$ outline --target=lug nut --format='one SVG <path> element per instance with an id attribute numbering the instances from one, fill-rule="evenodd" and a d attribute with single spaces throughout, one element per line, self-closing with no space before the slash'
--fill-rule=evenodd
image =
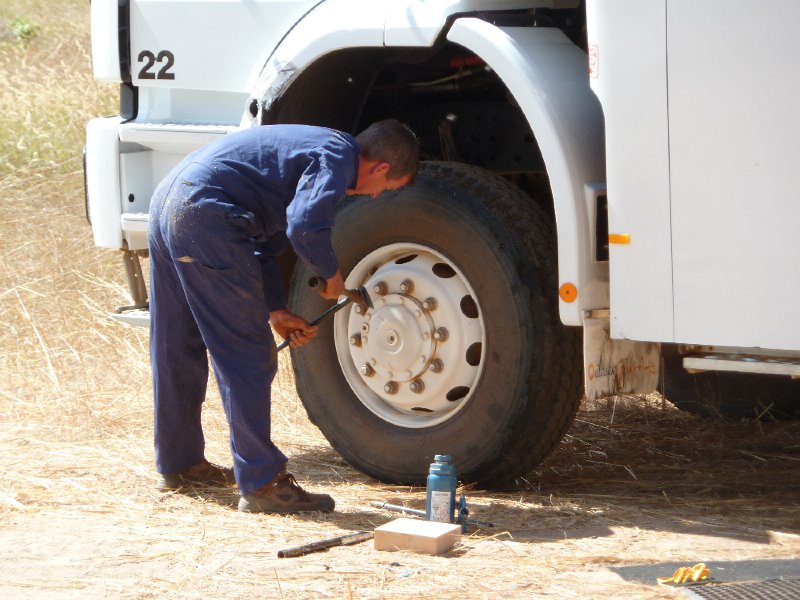
<path id="1" fill-rule="evenodd" d="M 360 304 L 356 304 L 354 308 L 354 311 L 359 315 L 363 314 L 364 310 L 362 306 Z"/>
<path id="2" fill-rule="evenodd" d="M 421 379 L 417 379 L 412 381 L 409 386 L 411 391 L 418 394 L 424 391 L 425 386 L 423 381 Z"/>
<path id="3" fill-rule="evenodd" d="M 429 370 L 434 373 L 440 373 L 443 369 L 443 364 L 442 360 L 437 358 L 432 361 L 428 366 Z"/>
<path id="4" fill-rule="evenodd" d="M 429 311 L 429 312 L 435 310 L 438 305 L 436 298 L 430 297 L 423 301 L 422 305 L 424 310 Z"/>
<path id="5" fill-rule="evenodd" d="M 385 295 L 388 291 L 388 286 L 385 281 L 379 281 L 373 285 L 373 292 L 381 296 Z"/>
<path id="6" fill-rule="evenodd" d="M 396 394 L 398 390 L 398 385 L 396 382 L 392 381 L 388 381 L 384 386 L 384 391 L 388 394 Z"/>
<path id="7" fill-rule="evenodd" d="M 373 368 L 369 363 L 365 363 L 359 368 L 359 372 L 360 372 L 362 376 L 369 377 L 373 376 L 375 372 Z"/>
<path id="8" fill-rule="evenodd" d="M 404 293 L 408 294 L 412 293 L 414 288 L 414 284 L 412 280 L 406 278 L 400 285 L 400 290 Z"/>
<path id="9" fill-rule="evenodd" d="M 356 346 L 361 346 L 362 341 L 361 336 L 360 334 L 355 334 L 351 336 L 350 337 L 350 344 Z"/>
<path id="10" fill-rule="evenodd" d="M 449 334 L 446 328 L 440 326 L 433 334 L 433 338 L 438 341 L 443 342 L 447 340 Z"/>

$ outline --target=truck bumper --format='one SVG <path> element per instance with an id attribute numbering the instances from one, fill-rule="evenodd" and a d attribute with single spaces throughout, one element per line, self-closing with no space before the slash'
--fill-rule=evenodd
<path id="1" fill-rule="evenodd" d="M 123 249 L 123 238 L 121 226 L 121 209 L 119 163 L 119 140 L 118 129 L 121 122 L 120 116 L 91 119 L 87 126 L 85 169 L 88 214 L 92 227 L 95 245 L 99 247 L 118 249 Z"/>

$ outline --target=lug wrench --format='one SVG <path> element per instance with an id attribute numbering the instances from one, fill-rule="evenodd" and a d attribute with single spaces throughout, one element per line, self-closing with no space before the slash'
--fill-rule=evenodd
<path id="1" fill-rule="evenodd" d="M 343 308 L 351 302 L 355 302 L 367 308 L 372 308 L 373 304 L 365 287 L 362 286 L 354 290 L 345 290 L 344 294 L 346 297 L 325 311 L 308 323 L 312 326 L 317 325 L 328 316 L 337 312 Z M 309 286 L 315 289 L 324 284 L 323 280 L 317 277 L 312 277 L 309 281 Z M 277 346 L 277 352 L 290 345 L 290 339 L 287 338 Z"/>

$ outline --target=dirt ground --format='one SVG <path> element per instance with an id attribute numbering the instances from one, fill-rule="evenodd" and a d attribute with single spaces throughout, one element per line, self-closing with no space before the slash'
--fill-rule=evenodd
<path id="1" fill-rule="evenodd" d="M 727 424 L 706 422 L 680 412 L 656 398 L 615 400 L 585 407 L 559 449 L 512 492 L 466 489 L 473 517 L 495 523 L 496 528 L 468 532 L 452 553 L 439 557 L 374 551 L 370 542 L 294 559 L 277 559 L 277 549 L 378 526 L 397 516 L 368 506 L 374 500 L 423 508 L 424 490 L 381 485 L 348 467 L 309 423 L 296 398 L 286 364 L 276 385 L 273 431 L 303 485 L 334 494 L 338 510 L 330 516 L 275 516 L 238 514 L 234 490 L 182 494 L 157 492 L 151 437 L 152 420 L 146 332 L 113 323 L 106 314 L 111 305 L 126 301 L 117 259 L 93 248 L 80 212 L 80 173 L 76 171 L 30 190 L 4 189 L 7 212 L 0 250 L 0 561 L 0 596 L 7 598 L 248 598 L 254 595 L 270 598 L 616 598 L 671 598 L 681 593 L 653 585 L 656 576 L 670 574 L 675 564 L 718 563 L 748 559 L 798 559 L 800 552 L 800 429 L 799 423 Z M 226 427 L 215 393 L 210 394 L 205 415 L 209 459 L 229 463 Z M 630 576 L 627 566 L 660 564 L 641 582 Z"/>
<path id="2" fill-rule="evenodd" d="M 159 492 L 153 466 L 152 421 L 147 331 L 117 324 L 107 317 L 113 306 L 128 302 L 119 254 L 95 248 L 84 215 L 80 153 L 86 119 L 115 111 L 117 90 L 97 87 L 89 74 L 88 5 L 84 0 L 8 0 L 0 8 L 3 23 L 19 15 L 41 26 L 28 44 L 18 43 L 3 29 L 0 46 L 0 350 L 0 597 L 13 599 L 180 598 L 618 598 L 679 598 L 683 592 L 656 586 L 655 577 L 670 574 L 676 566 L 707 562 L 721 581 L 748 578 L 748 561 L 757 559 L 777 576 L 800 575 L 800 423 L 715 424 L 682 413 L 655 396 L 644 399 L 620 398 L 584 406 L 567 437 L 551 457 L 507 492 L 465 489 L 473 518 L 494 522 L 496 527 L 469 531 L 452 552 L 440 557 L 375 551 L 371 542 L 291 559 L 276 558 L 279 549 L 378 526 L 398 516 L 369 506 L 372 500 L 423 508 L 424 489 L 383 485 L 349 468 L 310 424 L 295 395 L 289 368 L 285 362 L 275 386 L 274 435 L 303 486 L 333 494 L 338 508 L 332 515 L 280 516 L 239 514 L 235 489 L 182 493 Z M 204 417 L 208 459 L 229 464 L 227 429 L 216 392 L 210 392 Z"/>
<path id="3" fill-rule="evenodd" d="M 130 384 L 87 397 L 52 394 L 37 397 L 4 388 L 5 417 L 0 424 L 0 566 L 0 597 L 69 599 L 106 598 L 442 598 L 676 598 L 682 592 L 655 586 L 655 577 L 670 574 L 677 564 L 709 563 L 720 581 L 736 579 L 741 560 L 777 559 L 777 574 L 798 576 L 796 560 L 800 554 L 800 424 L 712 424 L 687 416 L 656 399 L 619 399 L 584 408 L 558 452 L 511 492 L 466 489 L 472 517 L 493 522 L 496 527 L 469 531 L 453 551 L 441 557 L 375 551 L 371 542 L 291 559 L 277 559 L 278 549 L 376 527 L 398 515 L 369 507 L 371 500 L 424 508 L 424 489 L 385 486 L 349 468 L 308 422 L 292 391 L 291 378 L 284 368 L 276 385 L 275 436 L 304 486 L 333 493 L 338 507 L 332 515 L 274 516 L 237 513 L 235 490 L 191 491 L 185 494 L 158 492 L 152 463 L 150 398 L 141 358 L 132 364 Z M 204 416 L 209 459 L 228 463 L 226 428 L 217 397 L 212 393 Z M 95 369 L 114 368 L 101 362 Z"/>

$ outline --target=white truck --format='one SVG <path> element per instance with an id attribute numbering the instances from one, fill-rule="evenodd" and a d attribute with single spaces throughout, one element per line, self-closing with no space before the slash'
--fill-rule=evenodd
<path id="1" fill-rule="evenodd" d="M 292 353 L 298 391 L 310 417 L 338 452 L 355 467 L 383 481 L 421 482 L 434 453 L 454 454 L 461 478 L 496 486 L 511 483 L 547 457 L 568 429 L 582 398 L 661 390 L 673 404 L 696 413 L 740 417 L 797 417 L 800 413 L 800 235 L 800 194 L 796 180 L 800 157 L 800 68 L 794 54 L 800 2 L 786 0 L 653 0 L 93 0 L 91 5 L 93 66 L 97 80 L 120 83 L 120 115 L 89 122 L 85 155 L 88 209 L 96 245 L 122 251 L 134 303 L 117 311 L 119 321 L 147 324 L 147 292 L 139 259 L 147 256 L 147 209 L 154 186 L 184 155 L 233 130 L 275 123 L 309 123 L 355 132 L 375 120 L 392 116 L 409 124 L 420 137 L 425 162 L 415 186 L 374 199 L 343 199 L 332 236 L 349 287 L 367 286 L 374 308 L 339 312 L 313 343 Z M 293 311 L 311 318 L 327 304 L 307 288 L 310 269 L 289 252 L 282 258 Z"/>

